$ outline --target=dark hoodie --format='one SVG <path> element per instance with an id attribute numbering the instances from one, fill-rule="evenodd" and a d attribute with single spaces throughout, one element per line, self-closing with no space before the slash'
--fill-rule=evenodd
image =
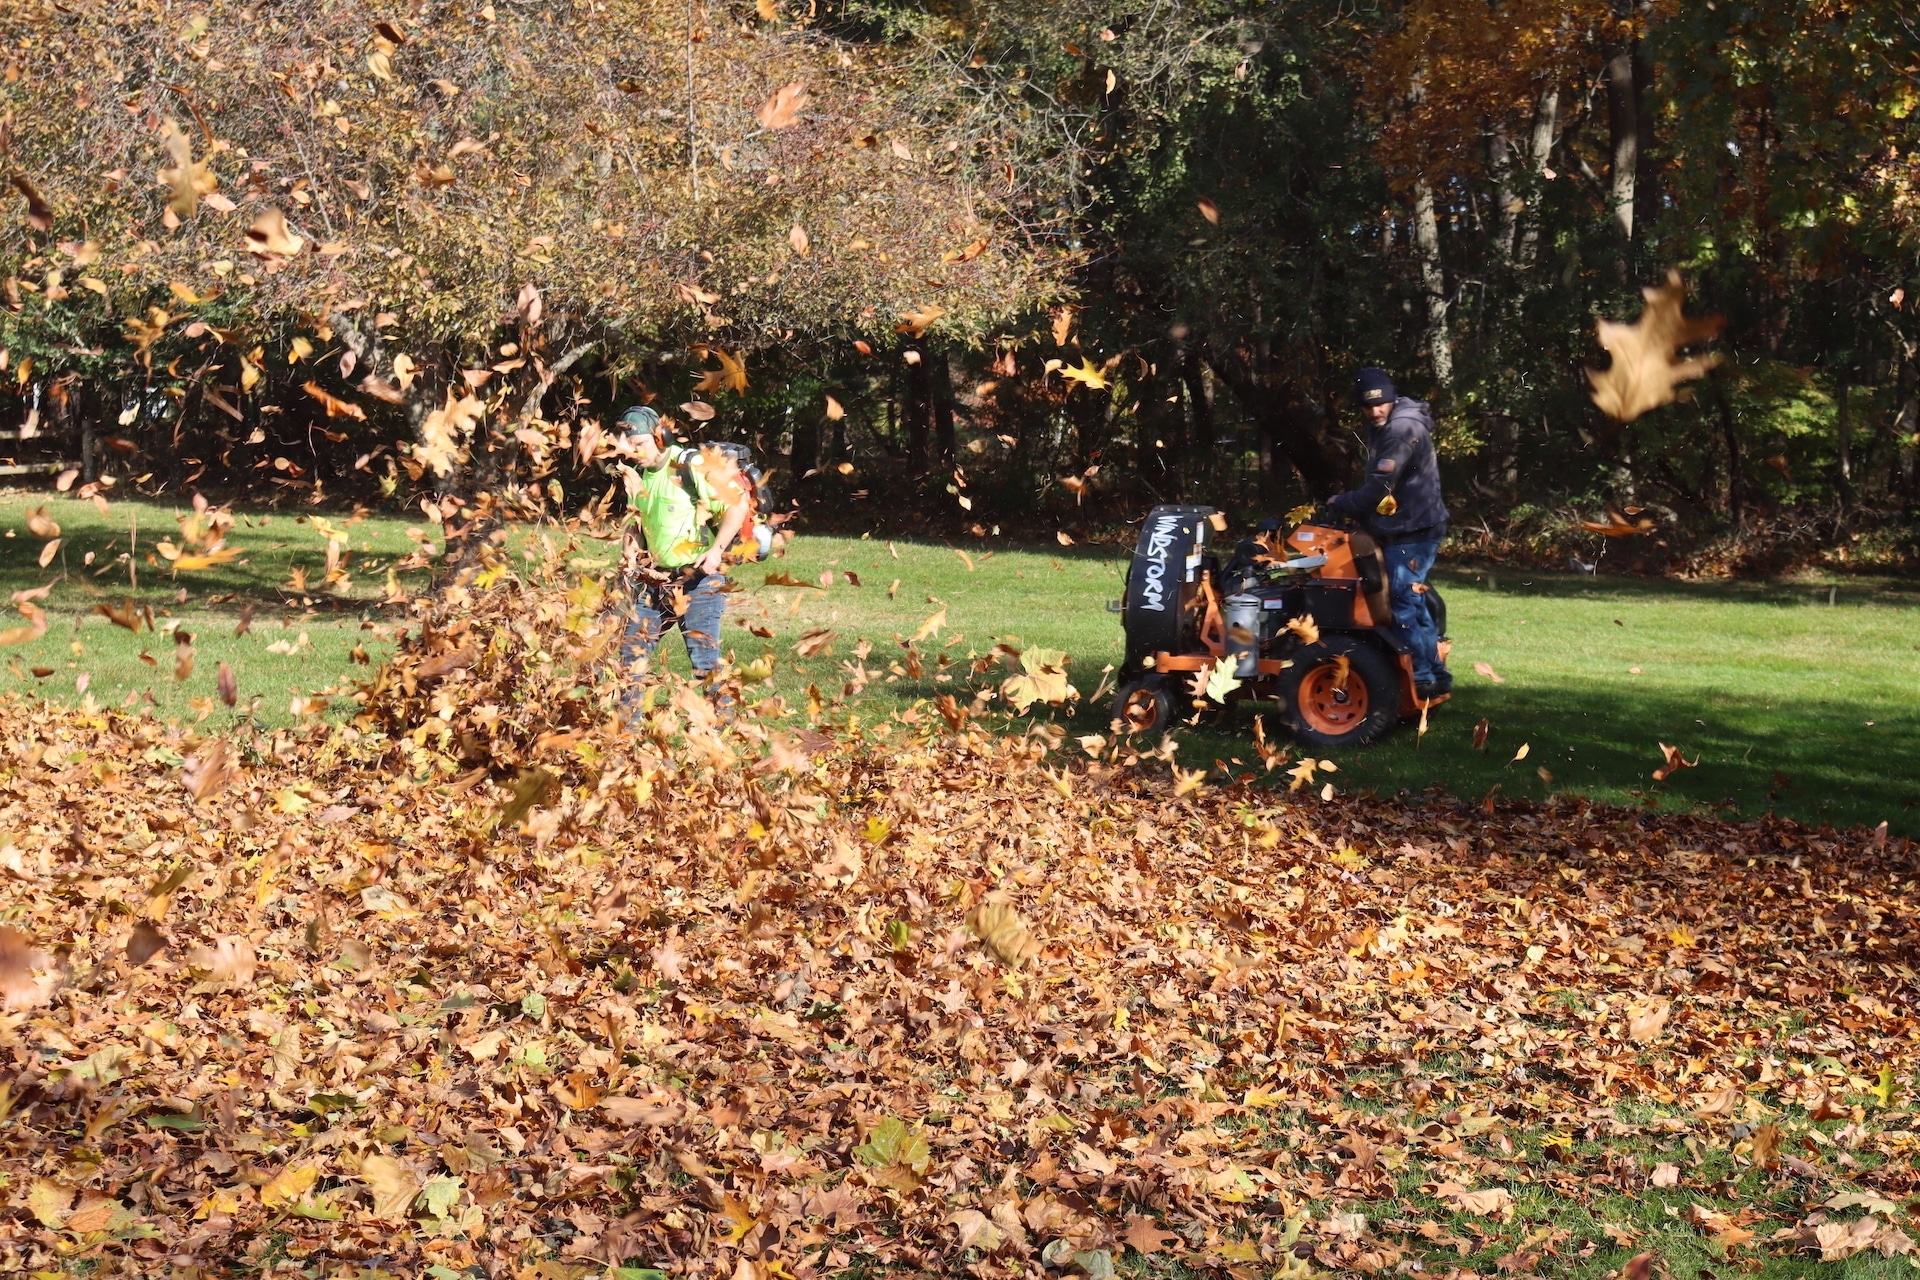
<path id="1" fill-rule="evenodd" d="M 1403 397 L 1397 399 L 1387 423 L 1368 427 L 1368 461 L 1363 486 L 1333 498 L 1329 505 L 1335 512 L 1356 519 L 1377 538 L 1386 541 L 1400 540 L 1415 534 L 1437 539 L 1445 534 L 1448 520 L 1432 438 L 1432 421 L 1427 403 Z M 1380 502 L 1390 493 L 1397 504 L 1391 515 L 1379 514 Z"/>

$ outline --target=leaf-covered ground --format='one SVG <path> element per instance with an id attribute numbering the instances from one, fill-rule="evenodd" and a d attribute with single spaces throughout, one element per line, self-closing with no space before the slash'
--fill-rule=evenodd
<path id="1" fill-rule="evenodd" d="M 10 1208 L 0 1227 L 0 1270 L 44 1275 L 581 1276 L 1075 1273 L 1289 1275 L 1321 1271 L 1685 1277 L 1726 1272 L 1910 1274 L 1915 1183 L 1914 862 L 1905 841 L 1559 804 L 1483 809 L 1434 796 L 1374 802 L 1185 783 L 1154 753 L 1049 729 L 1009 737 L 928 709 L 783 731 L 766 705 L 722 721 L 696 692 L 664 683 L 623 718 L 593 670 L 610 634 L 594 587 L 520 589 L 511 581 L 425 606 L 355 722 L 225 741 L 117 711 L 0 710 L 1 1171 Z"/>

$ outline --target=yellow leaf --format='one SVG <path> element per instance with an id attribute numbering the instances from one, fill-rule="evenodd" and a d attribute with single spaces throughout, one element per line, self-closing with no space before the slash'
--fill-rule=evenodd
<path id="1" fill-rule="evenodd" d="M 930 616 L 917 628 L 912 637 L 913 642 L 918 643 L 938 634 L 939 630 L 946 625 L 946 610 L 944 607 Z"/>
<path id="2" fill-rule="evenodd" d="M 320 1171 L 317 1165 L 304 1165 L 285 1169 L 260 1188 L 259 1194 L 262 1205 L 269 1208 L 276 1208 L 300 1199 L 315 1185 Z"/>
<path id="3" fill-rule="evenodd" d="M 1060 370 L 1062 377 L 1082 384 L 1090 390 L 1104 389 L 1109 385 L 1102 371 L 1092 365 L 1090 358 L 1084 357 L 1079 368 L 1063 366 Z"/>
<path id="4" fill-rule="evenodd" d="M 989 900 L 973 908 L 965 917 L 966 926 L 996 958 L 1009 967 L 1017 969 L 1023 962 L 1039 954 L 1041 946 L 1029 931 L 1012 905 Z"/>

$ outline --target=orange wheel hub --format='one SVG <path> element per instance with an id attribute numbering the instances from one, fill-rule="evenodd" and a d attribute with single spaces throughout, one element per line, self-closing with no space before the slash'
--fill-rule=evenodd
<path id="1" fill-rule="evenodd" d="M 1353 731 L 1368 716 L 1369 698 L 1365 682 L 1344 663 L 1328 662 L 1313 668 L 1301 680 L 1297 695 L 1299 712 L 1308 727 L 1320 733 L 1335 737 Z"/>

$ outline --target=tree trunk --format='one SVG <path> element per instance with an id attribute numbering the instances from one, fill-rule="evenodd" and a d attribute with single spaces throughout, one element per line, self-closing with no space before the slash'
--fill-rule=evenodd
<path id="1" fill-rule="evenodd" d="M 928 449 L 931 426 L 931 383 L 924 345 L 916 340 L 904 344 L 902 350 L 903 361 L 910 355 L 916 357 L 905 362 L 902 412 L 907 440 L 907 457 L 911 471 L 917 474 L 925 470 L 928 463 Z"/>
<path id="2" fill-rule="evenodd" d="M 1183 351 L 1180 375 L 1186 390 L 1187 408 L 1191 416 L 1192 429 L 1187 444 L 1189 451 L 1210 451 L 1213 447 L 1215 432 L 1213 417 L 1211 392 L 1206 383 L 1204 362 L 1196 348 L 1189 346 Z"/>
<path id="3" fill-rule="evenodd" d="M 1559 90 L 1550 81 L 1538 100 L 1532 128 L 1528 159 L 1537 189 L 1547 167 L 1558 132 Z M 1523 268 L 1530 267 L 1535 260 L 1540 226 L 1541 196 L 1535 195 L 1533 208 L 1525 221 L 1517 252 L 1517 263 Z"/>
<path id="4" fill-rule="evenodd" d="M 810 407 L 801 413 L 794 422 L 788 460 L 789 473 L 796 484 L 819 468 L 822 437 L 820 419 Z"/>
<path id="5" fill-rule="evenodd" d="M 1636 42 L 1630 41 L 1614 50 L 1606 65 L 1605 73 L 1612 152 L 1610 183 L 1610 202 L 1614 218 L 1621 231 L 1623 247 L 1619 258 L 1620 272 L 1623 282 L 1631 277 L 1631 247 L 1635 229 L 1636 189 L 1640 150 L 1640 88 L 1637 81 Z"/>
<path id="6" fill-rule="evenodd" d="M 1293 381 L 1258 375 L 1244 350 L 1209 354 L 1209 365 L 1251 415 L 1260 434 L 1288 462 L 1314 496 L 1326 495 L 1344 487 L 1343 479 L 1346 470 L 1343 457 L 1331 439 L 1330 425 L 1317 407 Z"/>
<path id="7" fill-rule="evenodd" d="M 1709 375 L 1714 385 L 1718 402 L 1718 413 L 1727 455 L 1726 514 L 1737 526 L 1743 522 L 1745 497 L 1742 458 L 1729 391 L 1725 379 L 1716 372 Z"/>
<path id="8" fill-rule="evenodd" d="M 1837 395 L 1838 491 L 1843 515 L 1850 511 L 1853 503 L 1852 480 L 1850 402 L 1850 385 L 1847 371 L 1841 370 Z"/>
<path id="9" fill-rule="evenodd" d="M 1181 427 L 1178 382 L 1168 353 L 1167 359 L 1149 364 L 1149 373 L 1139 384 L 1136 414 L 1136 455 L 1139 460 L 1139 479 L 1157 503 L 1173 502 L 1178 499 L 1177 445 Z"/>
<path id="10" fill-rule="evenodd" d="M 935 435 L 939 463 L 949 467 L 956 458 L 956 441 L 954 417 L 954 398 L 951 361 L 954 355 L 950 352 L 938 358 L 936 369 L 931 374 L 932 414 L 935 426 Z"/>
<path id="11" fill-rule="evenodd" d="M 1498 216 L 1497 245 L 1502 262 L 1510 266 L 1514 260 L 1518 237 L 1519 217 L 1525 205 L 1514 184 L 1513 146 L 1503 121 L 1496 120 L 1491 124 L 1487 136 L 1489 170 L 1495 184 L 1495 200 Z"/>
<path id="12" fill-rule="evenodd" d="M 1915 432 L 1920 429 L 1920 369 L 1916 368 L 1914 346 L 1901 339 L 1902 350 L 1896 377 L 1896 401 L 1899 406 L 1891 426 L 1892 448 L 1889 470 L 1889 488 L 1903 505 L 1912 506 L 1916 495 L 1914 484 Z"/>
<path id="13" fill-rule="evenodd" d="M 1450 303 L 1446 293 L 1444 271 L 1440 256 L 1438 228 L 1432 189 L 1423 178 L 1415 187 L 1413 233 L 1420 267 L 1428 320 L 1427 338 L 1432 369 L 1436 383 L 1443 389 L 1450 389 L 1453 377 L 1453 363 L 1448 316 Z"/>

